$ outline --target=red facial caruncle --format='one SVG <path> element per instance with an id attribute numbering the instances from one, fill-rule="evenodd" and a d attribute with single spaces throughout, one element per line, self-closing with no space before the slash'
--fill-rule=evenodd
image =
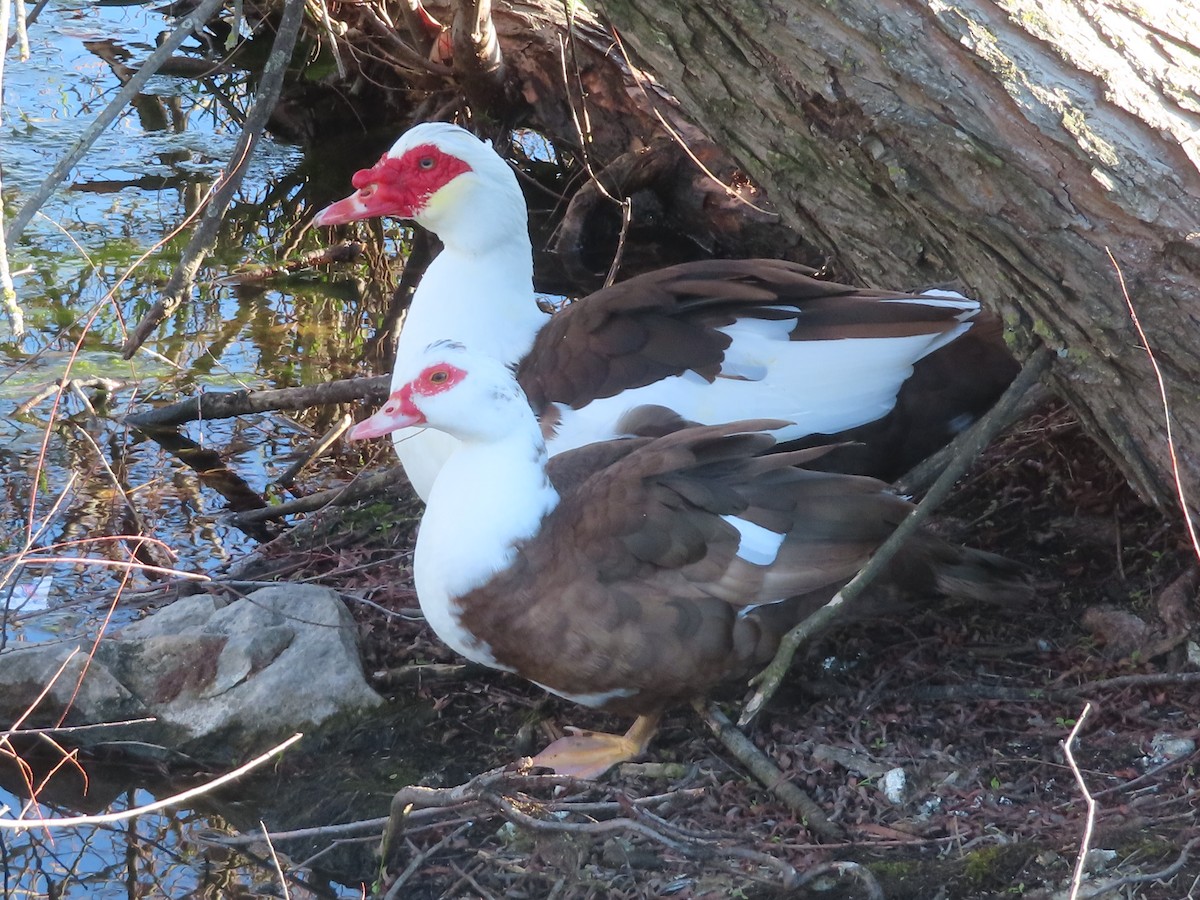
<path id="1" fill-rule="evenodd" d="M 403 218 L 413 218 L 419 215 L 432 195 L 458 176 L 470 170 L 469 165 L 457 157 L 447 154 L 431 143 L 411 148 L 398 158 L 384 156 L 373 168 L 357 171 L 351 182 L 358 192 L 357 197 L 364 207 L 379 215 L 387 214 Z"/>
<path id="2" fill-rule="evenodd" d="M 468 375 L 465 371 L 447 362 L 427 366 L 418 376 L 392 395 L 400 401 L 402 412 L 422 415 L 415 405 L 414 398 L 433 396 L 451 389 L 463 380 Z"/>
<path id="3" fill-rule="evenodd" d="M 444 362 L 428 366 L 415 378 L 391 394 L 384 406 L 372 416 L 356 425 L 349 435 L 352 440 L 358 440 L 386 435 L 401 428 L 426 424 L 425 416 L 415 401 L 420 398 L 434 396 L 451 389 L 465 378 L 467 373 L 456 366 Z"/>

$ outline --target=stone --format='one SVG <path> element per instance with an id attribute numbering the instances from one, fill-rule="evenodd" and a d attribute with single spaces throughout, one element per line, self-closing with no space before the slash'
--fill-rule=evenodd
<path id="1" fill-rule="evenodd" d="M 91 724 L 150 716 L 156 721 L 81 732 L 79 743 L 92 745 L 116 741 L 155 743 L 212 763 L 234 758 L 348 712 L 373 708 L 384 700 L 366 684 L 357 648 L 355 622 L 335 592 L 314 586 L 285 584 L 262 589 L 226 605 L 204 595 L 183 598 L 100 642 L 89 665 L 86 646 L 67 641 L 16 648 L 0 653 L 0 715 L 6 723 L 18 720 L 48 684 L 47 695 L 26 724 L 54 724 L 69 706 L 67 724 Z"/>

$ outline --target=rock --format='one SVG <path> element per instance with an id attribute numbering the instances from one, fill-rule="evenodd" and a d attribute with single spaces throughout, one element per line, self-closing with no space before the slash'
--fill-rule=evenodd
<path id="1" fill-rule="evenodd" d="M 1143 649 L 1150 637 L 1150 629 L 1146 622 L 1129 611 L 1111 606 L 1092 606 L 1085 611 L 1081 620 L 1082 625 L 1089 630 L 1101 646 L 1105 655 L 1114 658 L 1125 657 Z"/>
<path id="2" fill-rule="evenodd" d="M 904 803 L 908 788 L 906 773 L 903 768 L 898 767 L 887 770 L 879 781 L 879 788 L 890 803 L 898 806 Z"/>
<path id="3" fill-rule="evenodd" d="M 321 723 L 340 713 L 374 707 L 384 701 L 365 682 L 357 650 L 355 623 L 337 595 L 327 589 L 301 585 L 283 585 L 261 589 L 226 606 L 205 595 L 187 597 L 101 641 L 89 666 L 85 647 L 73 655 L 75 643 L 39 644 L 0 653 L 0 715 L 6 723 L 17 720 L 48 683 L 52 686 L 29 723 L 54 723 L 69 706 L 68 724 L 90 724 L 153 716 L 155 722 L 77 733 L 80 744 L 130 740 L 160 744 L 207 761 L 221 761 L 262 749 L 269 742 Z M 57 680 L 53 674 L 66 663 Z"/>
<path id="4" fill-rule="evenodd" d="M 1150 753 L 1145 759 L 1147 765 L 1154 766 L 1162 765 L 1173 760 L 1189 756 L 1195 752 L 1197 744 L 1195 740 L 1185 737 L 1180 737 L 1167 733 L 1158 733 L 1153 736 L 1150 743 Z"/>

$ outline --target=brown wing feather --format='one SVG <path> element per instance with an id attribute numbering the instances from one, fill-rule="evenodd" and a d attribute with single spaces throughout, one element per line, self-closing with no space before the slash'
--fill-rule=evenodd
<path id="1" fill-rule="evenodd" d="M 553 402 L 575 407 L 690 370 L 711 381 L 717 377 L 730 339 L 717 330 L 741 318 L 784 319 L 801 316 L 792 340 L 813 340 L 840 337 L 888 337 L 938 333 L 957 326 L 954 309 L 910 303 L 879 303 L 884 299 L 912 298 L 909 294 L 861 289 L 813 278 L 810 268 L 778 260 L 712 260 L 676 265 L 639 276 L 596 292 L 559 312 L 540 330 L 532 350 L 519 365 L 517 377 L 536 411 Z"/>

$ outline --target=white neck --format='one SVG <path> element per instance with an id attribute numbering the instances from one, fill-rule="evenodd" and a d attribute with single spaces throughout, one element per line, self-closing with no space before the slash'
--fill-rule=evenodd
<path id="1" fill-rule="evenodd" d="M 529 350 L 537 333 L 548 317 L 537 306 L 534 295 L 531 245 L 523 227 L 514 231 L 504 240 L 482 252 L 467 252 L 448 244 L 433 261 L 418 286 L 399 338 L 398 360 L 418 354 L 434 341 L 451 337 L 478 352 L 511 364 L 521 359 Z"/>
<path id="2" fill-rule="evenodd" d="M 510 168 L 489 149 L 477 163 L 479 170 L 460 175 L 435 193 L 416 217 L 420 224 L 437 234 L 445 247 L 428 268 L 417 289 L 401 337 L 401 348 L 418 352 L 434 340 L 452 337 L 472 349 L 512 365 L 525 355 L 546 318 L 534 298 L 532 247 L 529 239 L 527 206 L 515 176 Z"/>
<path id="3" fill-rule="evenodd" d="M 443 467 L 430 494 L 416 544 L 414 558 L 414 580 L 423 613 L 440 638 L 464 656 L 484 664 L 496 665 L 489 651 L 463 630 L 454 609 L 454 599 L 480 586 L 511 564 L 517 544 L 539 532 L 543 518 L 558 505 L 559 497 L 545 475 L 546 451 L 532 412 L 523 427 L 498 440 L 462 442 Z"/>

